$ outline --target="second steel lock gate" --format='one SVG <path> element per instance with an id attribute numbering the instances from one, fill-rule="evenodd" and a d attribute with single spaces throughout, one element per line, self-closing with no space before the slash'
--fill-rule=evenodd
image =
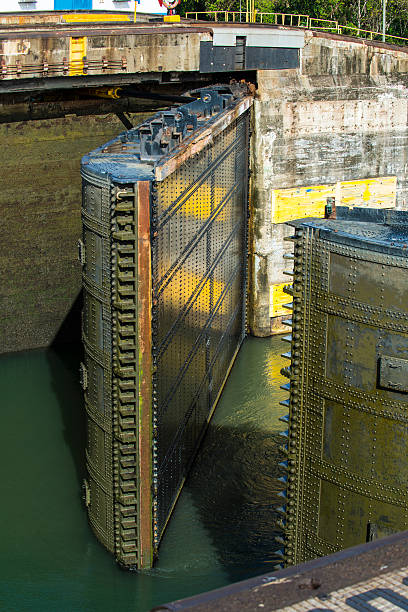
<path id="1" fill-rule="evenodd" d="M 167 522 L 232 363 L 245 334 L 248 155 L 250 97 L 219 87 L 200 91 L 198 99 L 184 106 L 158 115 L 83 158 L 83 239 L 80 243 L 80 256 L 83 266 L 84 301 L 83 334 L 85 357 L 82 373 L 88 419 L 86 499 L 91 525 L 98 537 L 123 566 L 150 567 Z"/>
<path id="2" fill-rule="evenodd" d="M 310 219 L 290 222 L 294 228 L 293 283 L 284 289 L 293 297 L 292 307 L 291 334 L 284 339 L 290 342 L 290 351 L 283 355 L 292 363 L 281 371 L 290 381 L 285 387 L 290 397 L 282 403 L 289 407 L 288 428 L 284 433 L 286 459 L 281 465 L 287 472 L 283 479 L 288 484 L 280 511 L 283 516 L 281 524 L 285 532 L 284 550 L 280 553 L 286 564 L 297 564 L 407 529 L 408 521 L 407 407 L 408 403 L 408 257 L 408 213 L 403 211 L 337 207 L 337 219 Z"/>

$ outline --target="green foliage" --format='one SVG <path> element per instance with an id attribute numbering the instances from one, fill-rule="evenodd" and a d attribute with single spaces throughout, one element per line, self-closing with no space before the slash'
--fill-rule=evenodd
<path id="1" fill-rule="evenodd" d="M 378 32 L 382 31 L 382 0 L 255 0 L 255 7 L 258 12 L 267 13 L 283 13 L 308 15 L 313 18 L 336 21 L 340 24 Z M 408 0 L 386 0 L 386 33 L 404 37 L 408 37 Z M 182 14 L 188 11 L 233 11 L 246 10 L 246 0 L 182 0 L 178 10 Z"/>

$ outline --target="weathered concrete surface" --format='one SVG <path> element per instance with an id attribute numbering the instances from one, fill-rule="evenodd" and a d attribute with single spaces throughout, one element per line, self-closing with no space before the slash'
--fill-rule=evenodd
<path id="1" fill-rule="evenodd" d="M 254 106 L 252 149 L 252 203 L 254 211 L 253 229 L 254 235 L 252 266 L 252 303 L 250 315 L 250 326 L 253 334 L 265 337 L 280 327 L 269 315 L 269 289 L 272 284 L 288 282 L 288 277 L 283 275 L 284 265 L 283 252 L 290 249 L 290 243 L 283 242 L 283 236 L 292 232 L 285 225 L 271 223 L 271 193 L 273 189 L 309 185 L 316 185 L 381 176 L 397 176 L 397 207 L 404 207 L 408 199 L 407 166 L 408 137 L 407 120 L 408 50 L 388 49 L 354 40 L 343 40 L 307 33 L 299 70 L 258 71 L 258 91 Z"/>
<path id="2" fill-rule="evenodd" d="M 138 23 L 129 25 L 107 24 L 72 25 L 23 27 L 11 29 L 0 28 L 0 42 L 1 78 L 4 82 L 25 79 L 41 79 L 50 77 L 85 76 L 94 76 L 121 75 L 149 73 L 184 72 L 198 71 L 200 62 L 200 42 L 211 40 L 211 31 L 208 27 L 182 24 L 173 27 L 163 23 L 149 24 Z"/>
<path id="3" fill-rule="evenodd" d="M 0 137 L 2 144 L 2 159 L 0 201 L 1 220 L 0 231 L 0 353 L 45 346 L 52 342 L 68 314 L 80 291 L 81 283 L 81 272 L 77 257 L 77 242 L 81 234 L 81 193 L 80 162 L 81 156 L 125 129 L 115 115 L 100 115 L 91 117 L 70 116 L 58 119 L 0 124 Z M 132 115 L 135 124 L 148 115 Z"/>

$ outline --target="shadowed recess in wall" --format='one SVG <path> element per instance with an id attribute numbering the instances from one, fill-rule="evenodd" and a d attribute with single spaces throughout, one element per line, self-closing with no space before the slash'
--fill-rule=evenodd
<path id="1" fill-rule="evenodd" d="M 83 353 L 83 349 L 81 341 L 81 313 L 83 301 L 83 295 L 80 291 L 60 327 L 51 345 L 46 352 L 47 361 L 50 369 L 51 386 L 56 398 L 61 414 L 63 426 L 63 437 L 71 453 L 76 472 L 78 483 L 78 496 L 85 476 L 85 455 L 84 451 L 86 436 L 86 425 L 83 395 L 80 385 L 79 371 Z"/>
<path id="2" fill-rule="evenodd" d="M 83 292 L 81 290 L 73 302 L 72 305 L 55 335 L 54 339 L 52 340 L 51 347 L 55 349 L 62 344 L 81 344 L 81 315 L 83 304 Z"/>

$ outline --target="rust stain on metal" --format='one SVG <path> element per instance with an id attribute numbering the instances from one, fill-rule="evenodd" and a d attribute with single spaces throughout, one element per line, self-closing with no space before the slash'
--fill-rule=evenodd
<path id="1" fill-rule="evenodd" d="M 177 153 L 168 160 L 161 164 L 158 164 L 155 169 L 155 176 L 158 181 L 162 181 L 184 163 L 186 160 L 200 152 L 203 148 L 212 143 L 214 138 L 249 108 L 253 102 L 252 96 L 246 96 L 232 109 L 213 123 L 209 128 L 200 133 L 198 137 L 191 139 L 187 138 L 181 144 Z"/>
<path id="2" fill-rule="evenodd" d="M 138 479 L 139 495 L 139 540 L 140 544 L 139 559 L 139 568 L 151 567 L 152 561 L 152 507 L 151 484 L 152 458 L 151 452 L 152 442 L 152 410 L 151 403 L 152 391 L 151 387 L 152 371 L 151 294 L 151 256 L 150 233 L 150 181 L 140 181 L 138 185 L 138 318 L 139 344 L 139 427 L 138 431 L 139 475 Z"/>

